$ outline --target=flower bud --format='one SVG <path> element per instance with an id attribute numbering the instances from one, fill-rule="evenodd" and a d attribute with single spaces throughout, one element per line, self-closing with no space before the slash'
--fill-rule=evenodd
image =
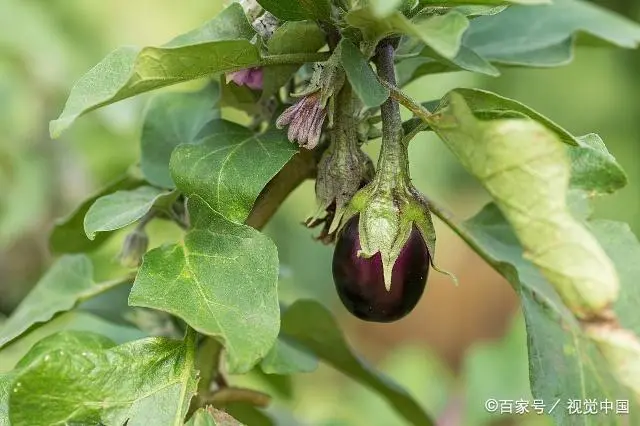
<path id="1" fill-rule="evenodd" d="M 253 90 L 261 90 L 263 86 L 263 70 L 259 66 L 254 68 L 249 68 L 240 70 L 235 72 L 227 73 L 226 76 L 227 82 L 232 81 L 239 86 L 246 86 Z"/>
<path id="2" fill-rule="evenodd" d="M 123 243 L 121 251 L 117 258 L 117 259 L 122 266 L 129 268 L 138 268 L 142 262 L 142 259 L 148 248 L 149 240 L 146 232 L 142 229 L 137 229 L 127 235 Z"/>
<path id="3" fill-rule="evenodd" d="M 359 216 L 354 216 L 345 225 L 336 246 L 333 259 L 333 273 L 334 281 L 339 297 L 347 309 L 358 318 L 369 321 L 388 322 L 397 320 L 408 314 L 416 306 L 424 291 L 428 274 L 430 262 L 429 252 L 420 231 L 413 225 L 409 237 L 402 247 L 394 264 L 391 279 L 391 286 L 387 290 L 384 277 L 382 260 L 380 252 L 368 258 L 359 257 L 361 249 L 359 229 Z"/>

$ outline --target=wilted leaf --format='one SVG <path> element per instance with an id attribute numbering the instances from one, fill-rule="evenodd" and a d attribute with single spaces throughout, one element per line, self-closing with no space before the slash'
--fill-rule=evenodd
<path id="1" fill-rule="evenodd" d="M 180 243 L 155 249 L 146 254 L 129 298 L 130 305 L 152 308 L 168 312 L 183 319 L 192 327 L 201 333 L 213 336 L 225 345 L 229 370 L 238 373 L 246 372 L 269 352 L 277 337 L 279 328 L 279 309 L 277 293 L 278 269 L 277 249 L 269 238 L 250 227 L 230 222 L 212 209 L 199 197 L 195 196 L 189 200 L 192 228 Z"/>
<path id="2" fill-rule="evenodd" d="M 137 221 L 147 214 L 155 205 L 159 204 L 168 207 L 177 197 L 177 193 L 170 193 L 154 187 L 146 186 L 142 186 L 133 190 L 125 191 L 119 191 L 102 197 L 96 200 L 87 213 L 84 220 L 84 226 L 87 237 L 92 240 L 96 238 L 96 233 L 112 231 L 125 227 Z"/>
<path id="3" fill-rule="evenodd" d="M 160 187 L 171 188 L 175 187 L 170 175 L 169 166 L 170 157 L 174 149 L 181 144 L 197 143 L 202 137 L 201 133 L 212 120 L 220 118 L 220 112 L 218 104 L 220 96 L 219 87 L 217 83 L 212 82 L 203 89 L 195 92 L 178 92 L 162 93 L 152 97 L 145 116 L 141 138 L 141 157 L 140 164 L 142 172 L 149 182 Z"/>
<path id="4" fill-rule="evenodd" d="M 321 359 L 348 376 L 377 392 L 407 420 L 412 424 L 428 426 L 434 423 L 423 409 L 409 394 L 388 378 L 376 372 L 353 353 L 347 343 L 335 320 L 329 311 L 317 302 L 306 300 L 295 303 L 284 312 L 282 319 L 282 333 L 314 353 Z"/>
<path id="5" fill-rule="evenodd" d="M 109 184 L 98 192 L 91 196 L 86 200 L 77 208 L 67 216 L 57 221 L 53 229 L 49 238 L 49 245 L 51 250 L 55 253 L 79 253 L 91 251 L 96 249 L 100 246 L 109 238 L 110 234 L 106 233 L 98 234 L 94 240 L 89 240 L 84 231 L 84 219 L 88 211 L 97 199 L 120 190 L 129 190 L 134 189 L 143 185 L 144 181 L 137 177 L 128 174 Z"/>
<path id="6" fill-rule="evenodd" d="M 318 360 L 316 356 L 303 348 L 299 347 L 295 342 L 291 343 L 285 338 L 279 338 L 269 352 L 261 362 L 260 366 L 263 372 L 267 374 L 287 375 L 312 372 L 316 370 L 318 365 Z"/>
<path id="7" fill-rule="evenodd" d="M 640 42 L 640 25 L 589 2 L 576 0 L 554 0 L 551 4 L 535 6 L 513 6 L 501 13 L 494 16 L 484 16 L 473 20 L 470 29 L 465 35 L 465 44 L 490 61 L 507 64 L 529 66 L 555 66 L 564 64 L 570 61 L 573 55 L 573 42 L 578 34 L 586 34 L 589 38 L 598 39 L 624 48 L 636 48 Z"/>
<path id="8" fill-rule="evenodd" d="M 566 147 L 554 133 L 533 120 L 509 119 L 482 121 L 475 117 L 462 96 L 451 92 L 444 107 L 428 121 L 430 125 L 458 158 L 463 166 L 483 184 L 513 227 L 525 250 L 525 256 L 537 266 L 560 294 L 563 300 L 575 314 L 583 318 L 598 314 L 616 299 L 619 288 L 618 278 L 613 265 L 595 239 L 572 215 L 566 203 L 571 170 Z"/>
<path id="9" fill-rule="evenodd" d="M 342 39 L 339 45 L 341 55 L 340 57 L 346 74 L 353 88 L 366 107 L 375 107 L 381 105 L 389 96 L 389 92 L 386 88 L 382 86 L 367 60 L 356 46 L 346 39 Z"/>
<path id="10" fill-rule="evenodd" d="M 52 136 L 56 137 L 73 123 L 80 115 L 101 107 L 135 95 L 155 89 L 217 73 L 234 71 L 262 64 L 259 51 L 249 40 L 256 33 L 248 22 L 240 5 L 234 2 L 218 16 L 198 29 L 178 37 L 162 47 L 122 47 L 111 53 L 78 81 L 72 90 L 62 113 L 58 119 L 51 122 L 50 129 Z"/>
<path id="11" fill-rule="evenodd" d="M 231 221 L 241 223 L 246 219 L 257 197 L 264 187 L 291 158 L 297 152 L 281 131 L 270 131 L 257 135 L 245 127 L 223 120 L 215 120 L 207 129 L 207 137 L 196 145 L 182 144 L 173 153 L 170 164 L 173 179 L 179 189 L 187 195 L 196 194 L 206 201 L 215 211 Z"/>
<path id="12" fill-rule="evenodd" d="M 70 310 L 81 302 L 106 291 L 117 285 L 124 283 L 122 280 L 97 284 L 93 282 L 93 267 L 90 260 L 85 255 L 74 255 L 72 256 L 65 256 L 58 260 L 42 278 L 35 287 L 21 303 L 0 331 L 0 348 L 6 345 L 36 325 L 48 321 L 58 313 Z"/>
<path id="13" fill-rule="evenodd" d="M 331 16 L 331 5 L 329 0 L 258 0 L 258 4 L 278 18 L 287 21 L 300 21 L 308 19 L 315 20 L 328 20 Z"/>
<path id="14" fill-rule="evenodd" d="M 17 425 L 48 425 L 62 423 L 147 425 L 145 424 L 182 425 L 197 383 L 194 361 L 195 336 L 187 338 L 187 342 L 157 338 L 146 339 L 115 346 L 106 339 L 93 333 L 77 332 L 64 332 L 47 338 L 36 345 L 19 365 L 13 381 L 13 388 L 9 400 L 11 423 Z"/>

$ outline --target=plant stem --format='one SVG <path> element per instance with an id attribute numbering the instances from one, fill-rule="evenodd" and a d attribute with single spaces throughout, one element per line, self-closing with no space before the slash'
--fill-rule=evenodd
<path id="1" fill-rule="evenodd" d="M 408 157 L 406 146 L 403 142 L 403 132 L 399 104 L 392 96 L 381 105 L 382 129 L 382 147 L 378 162 L 378 170 L 377 174 L 380 178 L 379 183 L 385 185 L 392 186 L 397 182 L 395 178 L 409 180 Z M 388 85 L 395 87 L 396 79 L 394 60 L 395 50 L 393 39 L 384 39 L 377 45 L 375 60 L 379 78 Z"/>
<path id="2" fill-rule="evenodd" d="M 288 54 L 270 55 L 266 55 L 261 58 L 261 62 L 263 66 L 280 65 L 288 65 L 301 64 L 315 62 L 323 62 L 329 59 L 331 53 L 325 52 L 316 52 L 312 53 L 298 53 Z"/>
<path id="3" fill-rule="evenodd" d="M 381 78 L 380 79 L 381 84 L 387 88 L 390 92 L 390 96 L 395 100 L 404 106 L 412 112 L 416 116 L 424 121 L 428 121 L 432 115 L 430 111 L 420 104 L 416 102 L 398 88 L 395 84 L 391 84 L 387 81 Z"/>

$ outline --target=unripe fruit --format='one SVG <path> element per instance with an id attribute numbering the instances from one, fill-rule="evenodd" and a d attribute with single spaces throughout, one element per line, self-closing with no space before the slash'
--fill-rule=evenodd
<path id="1" fill-rule="evenodd" d="M 358 228 L 360 216 L 355 216 L 346 223 L 337 242 L 333 259 L 333 278 L 339 296 L 345 307 L 354 315 L 362 320 L 380 322 L 392 322 L 404 317 L 416 306 L 425 289 L 430 263 L 430 256 L 424 240 L 417 228 L 413 226 L 411 233 L 393 267 L 391 285 L 389 292 L 385 287 L 382 262 L 380 252 L 369 258 L 358 257 L 357 253 L 361 248 Z"/>

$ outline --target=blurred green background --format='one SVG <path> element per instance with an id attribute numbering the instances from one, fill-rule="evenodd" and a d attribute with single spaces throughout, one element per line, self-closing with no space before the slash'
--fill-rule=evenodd
<path id="1" fill-rule="evenodd" d="M 47 246 L 47 236 L 55 220 L 69 212 L 83 198 L 136 163 L 139 154 L 138 139 L 147 96 L 141 96 L 90 114 L 55 142 L 48 138 L 48 122 L 57 116 L 74 81 L 109 52 L 122 44 L 159 44 L 208 20 L 223 8 L 220 0 L 109 0 L 0 0 L 0 321 L 11 312 L 53 260 Z M 445 425 L 543 425 L 551 423 L 541 416 L 500 416 L 484 411 L 485 399 L 529 399 L 525 328 L 511 287 L 438 222 L 438 262 L 461 279 L 457 288 L 447 278 L 432 273 L 424 299 L 409 317 L 391 325 L 367 324 L 349 317 L 336 298 L 330 271 L 332 249 L 312 240 L 314 233 L 300 224 L 314 209 L 313 182 L 306 183 L 290 197 L 266 230 L 278 244 L 282 266 L 281 295 L 286 303 L 301 297 L 316 297 L 328 305 L 339 318 L 351 343 L 372 363 L 402 384 Z M 595 132 L 600 134 L 629 175 L 629 186 L 615 195 L 598 201 L 596 216 L 628 222 L 637 234 L 640 226 L 640 51 L 579 49 L 573 64 L 560 69 L 540 70 L 506 69 L 500 78 L 492 79 L 461 73 L 422 78 L 407 89 L 411 96 L 425 101 L 438 98 L 454 87 L 481 87 L 524 102 L 578 135 Z M 373 394 L 323 366 L 316 373 L 294 377 L 294 396 L 282 385 L 271 410 L 281 424 L 337 425 L 403 425 L 402 421 Z M 417 187 L 430 197 L 449 207 L 460 219 L 471 215 L 488 200 L 483 190 L 458 166 L 444 146 L 434 136 L 420 135 L 411 146 L 412 176 Z M 119 273 L 113 261 L 126 230 L 93 255 L 99 278 Z M 85 314 L 81 317 L 66 315 L 41 332 L 45 333 L 76 324 L 119 331 L 98 318 Z M 601 4 L 636 20 L 640 19 L 640 5 L 634 0 L 600 0 Z M 15 359 L 38 336 L 32 336 L 0 354 L 0 372 L 11 369 Z M 153 224 L 154 245 L 176 238 L 177 230 Z M 259 377 L 235 378 L 269 390 L 274 387 Z M 375 142 L 366 149 L 375 157 L 378 147 Z M 113 295 L 113 303 L 122 302 L 122 295 Z"/>

